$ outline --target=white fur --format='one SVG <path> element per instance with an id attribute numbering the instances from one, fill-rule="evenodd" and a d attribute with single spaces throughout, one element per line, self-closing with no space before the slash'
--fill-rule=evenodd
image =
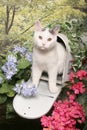
<path id="1" fill-rule="evenodd" d="M 34 40 L 33 57 L 32 74 L 32 78 L 33 82 L 37 88 L 42 72 L 45 71 L 48 73 L 49 79 L 49 90 L 53 93 L 57 92 L 58 88 L 57 89 L 56 84 L 57 74 L 60 73 L 64 73 L 63 75 L 63 81 L 65 81 L 64 79 L 65 79 L 64 75 L 66 74 L 68 70 L 65 69 L 69 68 L 67 66 L 69 62 L 69 61 L 68 59 L 67 61 L 67 57 L 70 52 L 70 49 L 68 44 L 68 40 L 66 36 L 62 34 L 60 34 L 58 35 L 57 33 L 51 34 L 49 31 L 49 29 L 44 30 L 46 31 L 41 31 L 41 26 L 40 28 L 41 24 L 39 27 L 39 29 L 35 30 L 34 36 Z M 66 51 L 65 49 L 61 44 L 56 41 L 56 40 L 57 35 L 64 38 L 62 39 L 66 40 L 64 41 L 66 46 Z M 46 40 L 49 38 L 53 39 L 50 41 Z M 43 39 L 39 39 L 39 36 L 43 37 L 41 38 Z M 43 45 L 44 43 L 44 47 Z M 68 58 L 69 60 L 69 56 Z"/>

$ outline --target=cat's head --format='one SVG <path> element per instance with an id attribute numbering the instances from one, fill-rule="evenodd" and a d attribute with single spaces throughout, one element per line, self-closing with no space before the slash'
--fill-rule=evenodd
<path id="1" fill-rule="evenodd" d="M 50 30 L 49 28 L 43 28 L 40 22 L 41 21 L 37 21 L 35 24 L 34 40 L 34 45 L 38 48 L 42 50 L 49 50 L 49 49 L 54 47 L 56 45 L 58 30 L 59 32 L 59 26 L 55 26 L 54 28 Z"/>

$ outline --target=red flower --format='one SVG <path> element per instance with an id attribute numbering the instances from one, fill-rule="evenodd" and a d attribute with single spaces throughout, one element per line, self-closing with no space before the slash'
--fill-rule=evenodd
<path id="1" fill-rule="evenodd" d="M 86 90 L 85 91 L 85 87 L 83 83 L 84 82 L 77 82 L 77 83 L 71 86 L 71 90 L 73 90 L 75 94 L 83 94 Z"/>
<path id="2" fill-rule="evenodd" d="M 42 125 L 46 127 L 50 127 L 51 123 L 52 117 L 48 116 L 50 117 L 44 116 L 41 118 Z"/>
<path id="3" fill-rule="evenodd" d="M 76 128 L 76 124 L 77 122 L 79 123 L 83 123 L 85 120 L 85 114 L 84 114 L 82 106 L 77 102 L 74 101 L 74 95 L 70 95 L 69 98 L 69 100 L 60 101 L 59 99 L 59 101 L 54 103 L 54 109 L 51 117 L 43 116 L 41 119 L 42 125 L 47 128 L 43 129 L 44 130 L 80 130 Z M 72 103 L 71 101 L 72 98 Z"/>
<path id="4" fill-rule="evenodd" d="M 87 78 L 87 71 L 83 70 L 79 70 L 78 72 L 77 70 L 76 77 L 79 78 L 81 81 L 82 79 L 84 78 L 82 77 Z"/>
<path id="5" fill-rule="evenodd" d="M 70 102 L 72 102 L 76 99 L 76 95 L 74 94 L 70 94 L 69 97 Z"/>
<path id="6" fill-rule="evenodd" d="M 71 95 L 71 91 L 67 91 L 68 99 L 63 100 L 65 101 L 58 100 L 58 102 L 55 102 L 54 105 L 54 109 L 51 116 L 43 116 L 41 119 L 41 120 L 43 127 L 46 127 L 42 130 L 78 130 L 80 129 L 76 128 L 77 122 L 81 124 L 82 123 L 85 121 L 85 114 L 83 110 L 83 108 L 79 103 L 75 101 L 76 99 L 77 94 L 83 94 L 86 90 L 85 91 L 85 86 L 82 81 L 83 78 L 87 78 L 87 73 L 85 70 L 81 70 L 77 72 L 74 74 L 72 71 L 70 74 L 70 79 L 69 77 L 71 84 L 72 82 L 72 85 L 70 89 L 71 90 L 73 90 L 73 92 Z"/>
<path id="7" fill-rule="evenodd" d="M 69 76 L 69 81 L 70 79 L 71 83 L 74 83 L 74 80 L 75 76 L 73 72 L 71 72 Z"/>

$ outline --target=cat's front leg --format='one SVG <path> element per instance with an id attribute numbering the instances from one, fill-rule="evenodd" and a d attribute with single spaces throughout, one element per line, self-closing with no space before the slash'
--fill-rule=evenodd
<path id="1" fill-rule="evenodd" d="M 53 70 L 52 72 L 52 70 L 48 73 L 49 75 L 49 88 L 50 92 L 55 93 L 58 91 L 58 87 L 56 86 L 57 74 L 57 70 Z"/>
<path id="2" fill-rule="evenodd" d="M 39 82 L 42 72 L 37 66 L 33 66 L 32 69 L 32 81 L 36 88 L 37 87 L 38 87 Z"/>

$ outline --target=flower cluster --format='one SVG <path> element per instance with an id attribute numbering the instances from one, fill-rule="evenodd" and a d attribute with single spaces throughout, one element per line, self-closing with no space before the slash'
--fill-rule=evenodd
<path id="1" fill-rule="evenodd" d="M 15 53 L 19 53 L 23 55 L 25 55 L 27 51 L 27 50 L 25 47 L 21 47 L 16 45 L 14 48 L 13 52 Z"/>
<path id="2" fill-rule="evenodd" d="M 85 86 L 83 82 L 83 79 L 87 79 L 87 72 L 84 70 L 80 70 L 75 73 L 71 72 L 70 75 L 70 80 L 71 84 L 72 84 L 70 89 L 74 91 L 75 94 L 81 94 L 85 92 L 86 91 Z"/>
<path id="3" fill-rule="evenodd" d="M 10 80 L 14 74 L 15 75 L 17 72 L 17 60 L 15 56 L 13 55 L 8 55 L 7 61 L 2 67 L 2 69 L 6 77 L 6 79 Z"/>
<path id="4" fill-rule="evenodd" d="M 32 52 L 27 52 L 27 48 L 18 46 L 15 46 L 13 52 L 14 53 L 18 54 L 16 53 L 18 53 L 23 56 L 25 56 L 25 59 L 29 61 L 30 63 L 32 60 Z"/>
<path id="5" fill-rule="evenodd" d="M 25 58 L 30 62 L 32 62 L 32 52 L 28 52 L 30 53 L 26 53 Z"/>
<path id="6" fill-rule="evenodd" d="M 85 88 L 85 84 L 84 86 L 83 82 L 77 82 L 77 83 L 72 85 L 71 88 L 71 90 L 73 90 L 75 94 L 81 94 L 85 92 L 86 91 Z"/>
<path id="7" fill-rule="evenodd" d="M 75 73 L 71 72 L 70 74 L 70 78 L 69 78 L 72 84 L 73 82 L 74 84 L 75 78 L 78 78 L 79 80 L 83 80 L 81 79 L 86 78 L 87 80 L 87 71 L 83 70 L 80 70 Z"/>
<path id="8" fill-rule="evenodd" d="M 7 58 L 7 62 L 2 66 L 2 71 L 3 71 L 5 75 L 7 80 L 11 80 L 14 75 L 17 74 L 18 70 L 18 68 L 17 67 L 21 59 L 24 57 L 24 59 L 30 62 L 31 64 L 32 58 L 32 52 L 28 52 L 27 49 L 28 48 L 17 46 L 15 46 L 13 51 L 11 55 L 10 53 Z M 22 62 L 25 60 L 22 60 L 21 65 L 22 63 Z M 18 54 L 20 55 L 17 55 Z"/>
<path id="9" fill-rule="evenodd" d="M 81 123 L 85 122 L 85 113 L 83 109 L 82 105 L 80 105 L 77 101 L 77 97 L 78 97 L 77 95 L 85 93 L 86 90 L 85 85 L 83 82 L 83 79 L 86 79 L 87 81 L 87 71 L 83 70 L 80 70 L 75 73 L 73 72 L 70 73 L 70 81 L 69 81 L 71 86 L 69 88 L 70 91 L 67 92 L 67 97 L 66 99 L 62 101 L 63 100 L 57 100 L 59 101 L 54 103 L 54 108 L 52 113 L 51 116 L 44 116 L 41 118 L 41 122 L 43 127 L 43 130 L 81 130 L 77 128 L 77 124 L 83 124 Z"/>
<path id="10" fill-rule="evenodd" d="M 44 116 L 41 118 L 42 126 L 46 127 L 42 130 L 46 130 L 44 129 L 49 130 L 80 130 L 76 128 L 76 124 L 79 123 L 81 124 L 82 123 L 85 121 L 85 115 L 82 107 L 78 102 L 74 101 L 74 98 L 73 95 L 70 95 L 70 98 L 67 100 L 61 101 L 60 99 L 59 101 L 54 103 L 54 109 L 51 116 Z M 71 98 L 72 96 L 73 98 Z"/>
<path id="11" fill-rule="evenodd" d="M 33 84 L 29 82 L 21 82 L 20 84 L 16 84 L 16 85 L 13 90 L 17 93 L 20 94 L 25 97 L 35 96 L 38 92 L 37 89 L 34 84 Z"/>

